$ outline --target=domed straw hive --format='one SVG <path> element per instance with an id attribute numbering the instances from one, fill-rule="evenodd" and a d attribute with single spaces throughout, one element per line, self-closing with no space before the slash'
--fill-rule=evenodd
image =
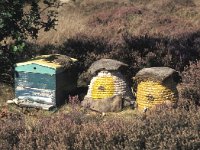
<path id="1" fill-rule="evenodd" d="M 129 105 L 130 101 L 133 101 L 133 95 L 131 89 L 122 73 L 127 69 L 127 65 L 121 62 L 115 60 L 109 59 L 102 59 L 93 63 L 87 72 L 93 77 L 91 78 L 87 94 L 84 99 L 82 103 L 82 106 L 95 110 L 102 112 L 119 111 L 125 106 Z M 125 102 L 124 100 L 129 100 Z"/>
<path id="2" fill-rule="evenodd" d="M 154 67 L 150 68 L 145 68 L 140 71 L 136 74 L 135 79 L 138 83 L 136 96 L 136 100 L 138 107 L 138 109 L 143 110 L 149 109 L 154 107 L 157 105 L 164 104 L 172 106 L 175 106 L 178 100 L 178 92 L 176 88 L 177 83 L 179 82 L 180 78 L 179 74 L 173 69 L 166 67 Z"/>
<path id="3" fill-rule="evenodd" d="M 131 89 L 128 87 L 124 77 L 123 76 L 120 72 L 114 71 L 100 71 L 97 76 L 93 77 L 93 78 L 90 83 L 88 93 L 87 92 L 86 98 L 91 98 L 94 100 L 109 98 L 118 95 L 122 95 L 122 97 L 131 97 L 132 93 L 131 94 Z"/>

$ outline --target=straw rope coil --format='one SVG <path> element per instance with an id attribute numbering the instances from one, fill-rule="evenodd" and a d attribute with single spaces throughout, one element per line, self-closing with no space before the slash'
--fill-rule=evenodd
<path id="1" fill-rule="evenodd" d="M 137 89 L 137 97 L 136 99 L 138 106 L 139 109 L 144 109 L 151 108 L 156 105 L 163 104 L 161 103 L 167 102 L 176 103 L 178 98 L 176 87 L 175 84 L 173 87 L 173 83 L 169 83 L 171 84 L 170 86 L 166 86 L 159 82 L 151 81 L 143 81 L 139 83 Z"/>
<path id="2" fill-rule="evenodd" d="M 120 73 L 116 71 L 111 72 L 107 71 L 100 71 L 97 76 L 92 79 L 89 86 L 88 92 L 86 96 L 87 97 L 91 98 L 95 100 L 107 98 L 109 98 L 116 95 L 120 95 L 124 96 L 131 97 L 131 91 L 129 87 L 127 86 L 126 82 L 121 73 Z"/>
<path id="3" fill-rule="evenodd" d="M 114 93 L 115 88 L 114 85 L 114 79 L 111 77 L 101 77 L 97 78 L 92 87 L 92 98 L 95 99 L 100 99 L 112 97 Z"/>

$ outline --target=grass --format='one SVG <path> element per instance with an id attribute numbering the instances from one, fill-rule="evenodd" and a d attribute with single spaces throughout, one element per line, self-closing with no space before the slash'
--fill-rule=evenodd
<path id="1" fill-rule="evenodd" d="M 11 85 L 3 84 L 5 83 L 0 83 L 0 107 L 4 105 L 6 101 L 14 98 L 14 94 L 13 89 Z"/>
<path id="2" fill-rule="evenodd" d="M 87 30 L 86 24 L 87 20 L 86 16 L 85 18 L 81 13 L 75 11 L 75 12 L 71 10 L 70 12 L 70 10 L 64 13 L 63 10 L 68 8 L 60 8 L 59 12 L 60 14 L 58 18 L 58 24 L 56 28 L 56 30 L 52 30 L 48 32 L 40 31 L 39 36 L 39 38 L 35 41 L 36 43 L 41 45 L 48 44 L 53 44 L 58 45 L 71 37 L 75 36 L 76 34 L 81 32 Z"/>
<path id="3" fill-rule="evenodd" d="M 51 31 L 47 33 L 42 31 L 40 32 L 38 40 L 34 42 L 41 44 L 53 44 L 60 45 L 69 38 L 73 38 L 77 34 L 85 34 L 89 36 L 98 35 L 105 36 L 109 38 L 113 38 L 119 35 L 117 34 L 112 34 L 115 33 L 127 31 L 136 36 L 146 34 L 150 36 L 154 36 L 156 35 L 172 37 L 177 36 L 181 34 L 194 32 L 200 30 L 200 4 L 198 0 L 182 0 L 184 1 L 177 0 L 173 1 L 169 0 L 152 0 L 148 1 L 132 0 L 113 1 L 113 0 L 94 1 L 86 0 L 80 0 L 78 1 L 71 1 L 65 4 L 59 8 L 58 26 L 57 26 L 55 31 Z M 95 19 L 99 18 L 99 16 L 101 20 L 101 16 L 108 17 L 109 24 L 100 24 L 93 26 L 90 25 L 92 21 L 96 21 Z M 140 14 L 133 10 L 132 12 L 133 8 L 140 11 Z M 125 16 L 123 16 L 124 10 L 128 11 Z"/>

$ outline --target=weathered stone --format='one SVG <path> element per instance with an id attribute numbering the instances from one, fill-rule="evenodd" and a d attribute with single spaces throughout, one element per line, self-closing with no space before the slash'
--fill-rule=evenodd
<path id="1" fill-rule="evenodd" d="M 90 67 L 88 70 L 88 74 L 89 73 L 93 75 L 94 75 L 98 72 L 102 70 L 119 70 L 123 68 L 127 68 L 128 66 L 128 65 L 122 62 L 116 60 L 110 59 L 102 59 L 95 61 Z"/>
<path id="2" fill-rule="evenodd" d="M 112 71 L 118 71 L 122 73 L 123 74 L 127 71 L 128 67 L 128 65 L 122 62 L 112 59 L 101 59 L 99 60 L 98 60 L 93 63 L 92 64 L 87 71 L 82 73 L 79 77 L 78 81 L 78 85 L 79 87 L 84 86 L 86 87 L 90 82 L 91 78 L 97 75 L 98 73 L 99 72 L 103 70 Z"/>
<path id="3" fill-rule="evenodd" d="M 121 95 L 116 95 L 118 96 L 112 96 L 114 97 L 104 99 L 94 100 L 91 98 L 86 98 L 82 101 L 81 105 L 86 108 L 89 108 L 96 111 L 103 112 L 115 112 L 120 111 L 122 110 L 124 101 Z"/>
<path id="4" fill-rule="evenodd" d="M 175 82 L 178 83 L 181 79 L 181 78 L 178 72 L 175 70 L 171 68 L 167 67 L 153 67 L 149 68 L 145 68 L 141 70 L 136 74 L 135 78 L 138 82 L 148 80 L 154 81 L 165 82 L 165 80 L 167 80 L 172 77 Z"/>

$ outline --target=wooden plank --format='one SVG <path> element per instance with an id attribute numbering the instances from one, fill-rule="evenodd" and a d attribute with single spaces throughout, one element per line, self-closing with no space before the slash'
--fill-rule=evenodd
<path id="1" fill-rule="evenodd" d="M 31 64 L 17 66 L 15 67 L 15 71 L 20 72 L 29 72 L 34 73 L 47 74 L 52 75 L 56 74 L 56 69 L 48 67 L 43 66 L 36 64 L 33 63 Z"/>
<path id="2" fill-rule="evenodd" d="M 23 107 L 27 107 L 40 108 L 46 110 L 50 110 L 54 108 L 55 106 L 56 105 L 47 104 L 39 103 L 27 100 L 14 99 L 12 100 L 8 100 L 7 103 L 10 104 L 15 104 Z"/>
<path id="3" fill-rule="evenodd" d="M 16 98 L 23 99 L 27 99 L 32 101 L 41 102 L 39 103 L 55 104 L 55 90 L 49 90 L 41 89 L 37 89 L 26 87 L 19 87 L 19 85 L 16 89 L 15 94 L 16 94 Z"/>
<path id="4" fill-rule="evenodd" d="M 42 89 L 48 89 L 55 90 L 56 86 L 56 79 L 55 75 L 42 74 L 36 73 L 19 72 L 18 71 L 15 75 L 15 87 L 19 86 L 22 87 L 26 87 Z"/>
<path id="5" fill-rule="evenodd" d="M 32 63 L 37 64 L 43 66 L 49 67 L 52 68 L 57 69 L 62 67 L 63 66 L 59 64 L 54 62 L 48 61 L 48 58 L 52 56 L 53 55 L 40 55 L 42 56 L 38 56 L 29 60 L 29 61 L 18 63 L 17 62 L 16 66 L 22 66 L 30 64 L 34 64 Z M 53 54 L 58 56 L 60 55 L 58 54 Z"/>
<path id="6" fill-rule="evenodd" d="M 23 99 L 27 99 L 38 102 L 50 104 L 55 104 L 55 97 L 56 97 L 55 93 L 56 83 L 55 79 L 55 75 L 51 76 L 52 75 L 45 74 L 31 73 L 19 72 L 18 75 L 19 76 L 15 78 L 15 97 L 18 98 Z"/>
<path id="7" fill-rule="evenodd" d="M 40 108 L 44 109 L 45 110 L 49 110 L 55 107 L 54 105 L 51 105 L 39 103 L 33 102 L 35 103 L 24 102 L 17 104 L 20 106 L 27 107 Z"/>

